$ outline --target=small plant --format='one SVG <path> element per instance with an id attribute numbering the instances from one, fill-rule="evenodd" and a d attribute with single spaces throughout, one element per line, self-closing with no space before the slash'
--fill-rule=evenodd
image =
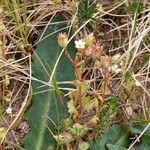
<path id="1" fill-rule="evenodd" d="M 51 102 L 57 103 L 56 106 L 56 111 L 57 115 L 47 116 L 43 110 L 40 114 L 48 118 L 53 118 L 57 117 L 57 119 L 55 120 L 57 128 L 55 127 L 49 126 L 48 127 L 51 132 L 53 136 L 52 140 L 56 140 L 59 146 L 64 148 L 71 147 L 69 148 L 81 147 L 85 144 L 88 149 L 88 142 L 88 137 L 94 138 L 93 130 L 97 128 L 99 122 L 103 121 L 104 124 L 103 129 L 109 125 L 105 125 L 112 121 L 108 121 L 108 118 L 116 112 L 116 103 L 118 103 L 116 99 L 112 99 L 112 104 L 109 99 L 111 92 L 109 88 L 109 84 L 111 75 L 115 73 L 111 70 L 110 64 L 112 63 L 114 64 L 113 60 L 106 55 L 103 55 L 103 49 L 100 43 L 96 41 L 95 37 L 92 33 L 86 36 L 82 39 L 78 39 L 74 42 L 77 53 L 76 51 L 75 59 L 71 53 L 74 51 L 74 47 L 66 47 L 68 43 L 68 38 L 67 33 L 63 32 L 62 33 L 58 33 L 57 37 L 58 44 L 60 47 L 65 49 L 63 59 L 69 61 L 72 66 L 74 74 L 74 78 L 72 82 L 73 90 L 69 91 L 68 94 L 69 100 L 67 100 L 67 105 L 69 116 L 64 118 L 64 120 L 60 119 L 60 109 L 57 100 L 56 96 Z M 37 51 L 36 57 L 33 60 L 38 67 L 34 67 L 33 71 L 39 79 L 38 71 L 41 67 L 41 73 L 44 75 L 43 69 L 48 68 L 47 72 L 52 72 L 49 71 L 51 62 L 49 62 L 49 59 L 45 54 L 42 58 L 42 54 Z M 40 147 L 45 143 L 44 139 L 46 138 L 46 126 L 42 123 L 39 122 L 39 128 L 41 128 L 41 132 L 45 135 L 42 140 L 44 143 L 38 146 Z M 42 100 L 43 106 L 47 103 L 47 99 L 49 94 L 50 94 L 52 98 L 52 92 L 42 94 L 46 95 L 45 96 L 45 100 Z M 42 66 L 37 62 L 37 58 L 44 61 L 44 67 L 42 70 Z M 55 49 L 58 47 L 56 41 L 52 41 L 51 42 L 52 38 L 48 43 L 52 42 L 53 46 Z M 100 117 L 101 111 L 106 108 L 105 115 L 102 115 L 103 119 Z M 31 125 L 31 132 L 30 136 L 35 133 L 33 131 L 35 126 Z M 29 112 L 28 119 L 32 118 L 35 113 L 29 114 L 32 112 Z M 36 105 L 40 102 L 36 96 L 32 98 L 36 100 Z M 56 86 L 58 90 L 59 88 L 56 82 L 53 90 L 56 91 Z M 33 90 L 37 90 L 39 82 L 37 85 L 33 86 Z M 29 137 L 28 136 L 25 140 L 26 147 L 28 142 Z M 55 79 L 60 80 L 60 76 L 56 74 Z M 59 94 L 63 96 L 63 94 L 60 90 Z M 65 64 L 60 62 L 60 66 Z M 63 69 L 59 67 L 59 72 Z M 48 76 L 46 75 L 44 80 L 46 80 Z M 49 123 L 45 119 L 45 124 Z M 55 54 L 53 51 L 53 59 Z M 62 120 L 64 124 L 61 124 L 61 120 Z M 56 39 L 56 33 L 54 39 L 52 40 Z M 109 101 L 106 103 L 106 99 Z M 49 114 L 51 111 L 49 108 Z M 59 132 L 57 134 L 55 130 Z M 38 106 L 36 106 L 35 111 Z M 75 145 L 72 143 L 76 143 Z M 42 78 L 45 76 L 40 77 Z M 55 42 L 55 48 L 54 46 Z M 53 100 L 55 99 L 55 102 Z"/>
<path id="2" fill-rule="evenodd" d="M 133 2 L 129 2 L 129 6 L 127 7 L 129 11 L 133 13 L 133 14 L 137 13 L 137 16 L 140 14 L 143 9 L 143 4 L 138 0 L 134 0 Z"/>
<path id="3" fill-rule="evenodd" d="M 94 2 L 90 0 L 82 0 L 80 1 L 79 2 L 79 10 L 78 15 L 82 22 L 89 20 L 87 19 L 92 19 L 94 22 L 95 18 L 94 20 L 93 15 L 96 11 L 96 4 L 91 2 Z"/>

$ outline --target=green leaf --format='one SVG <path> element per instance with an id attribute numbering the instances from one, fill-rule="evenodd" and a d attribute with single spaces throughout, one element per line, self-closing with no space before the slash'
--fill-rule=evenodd
<path id="1" fill-rule="evenodd" d="M 67 102 L 68 110 L 68 111 L 70 114 L 77 113 L 77 111 L 75 107 L 75 103 L 71 98 L 71 100 Z"/>
<path id="2" fill-rule="evenodd" d="M 89 1 L 87 0 L 81 0 L 79 4 L 79 8 L 78 15 L 80 17 L 81 21 L 87 21 L 89 19 L 94 19 L 92 15 L 93 15 L 94 12 L 96 12 L 96 5 L 93 3 L 94 4 L 89 4 L 93 2 L 90 0 Z"/>
<path id="3" fill-rule="evenodd" d="M 107 100 L 106 105 L 106 107 L 103 111 L 100 116 L 100 120 L 102 121 L 102 124 L 104 124 L 108 122 L 110 122 L 110 120 L 114 117 L 115 113 L 118 108 L 118 101 L 119 101 L 118 97 L 114 96 L 111 96 L 109 100 Z"/>
<path id="4" fill-rule="evenodd" d="M 99 99 L 95 98 L 90 101 L 89 98 L 90 97 L 85 97 L 84 100 L 85 105 L 84 103 L 84 108 L 87 112 L 91 112 L 89 111 L 92 110 L 94 108 L 98 108 L 98 100 Z"/>
<path id="5" fill-rule="evenodd" d="M 32 106 L 26 114 L 26 118 L 30 125 L 30 130 L 23 141 L 23 144 L 26 150 L 44 150 L 48 149 L 48 146 L 52 148 L 55 143 L 55 141 L 48 129 L 49 128 L 53 134 L 59 134 L 59 128 L 57 125 L 60 120 L 64 118 L 64 110 L 62 107 L 67 104 L 61 104 L 60 100 L 61 101 L 66 101 L 66 99 L 60 99 L 60 93 L 63 98 L 63 91 L 59 92 L 57 86 L 56 81 L 71 81 L 74 79 L 74 72 L 71 64 L 68 58 L 63 54 L 59 62 L 55 73 L 55 77 L 54 88 L 52 88 L 42 83 L 37 81 L 33 81 L 32 84 L 33 91 Z M 57 40 L 57 36 L 58 32 L 49 36 L 48 35 L 67 26 L 65 23 L 58 23 L 60 24 L 49 25 L 46 30 L 42 38 L 47 37 L 37 44 L 37 48 L 35 52 L 32 57 L 33 62 L 32 67 L 32 76 L 37 79 L 48 83 L 50 76 L 51 72 L 60 53 L 62 49 L 58 45 Z M 69 52 L 73 57 L 75 54 L 75 50 L 72 43 L 68 46 Z M 62 16 L 58 16 L 54 18 L 53 22 L 66 21 Z M 41 36 L 44 30 L 39 32 L 39 37 Z M 66 32 L 66 30 L 62 30 L 61 32 Z"/>
<path id="6" fill-rule="evenodd" d="M 149 150 L 150 146 L 150 125 L 146 131 L 145 131 L 140 139 L 140 142 L 135 144 L 135 146 L 134 147 L 139 150 Z M 132 133 L 139 134 L 141 134 L 143 131 L 147 126 L 147 124 L 133 124 L 129 126 L 130 129 Z"/>
<path id="7" fill-rule="evenodd" d="M 143 9 L 143 5 L 139 0 L 135 0 L 131 3 L 130 4 L 129 9 L 132 13 L 136 13 L 140 14 Z"/>
<path id="8" fill-rule="evenodd" d="M 138 150 L 149 150 L 150 148 L 150 136 L 144 136 L 141 138 L 141 142 L 136 146 Z"/>
<path id="9" fill-rule="evenodd" d="M 128 146 L 129 140 L 129 134 L 127 130 L 122 126 L 118 125 L 113 125 L 113 126 L 109 128 L 95 141 L 91 142 L 90 146 L 90 150 L 96 150 L 100 149 L 103 150 L 107 150 L 106 146 L 108 146 L 108 144 L 117 145 L 123 147 L 127 148 L 126 147 Z"/>
<path id="10" fill-rule="evenodd" d="M 141 134 L 145 128 L 146 128 L 147 124 L 133 124 L 129 126 L 130 130 L 134 133 L 139 134 Z M 143 133 L 143 135 L 150 136 L 150 127 L 146 130 L 147 131 Z"/>
<path id="11" fill-rule="evenodd" d="M 107 146 L 108 150 L 127 150 L 127 148 L 125 148 L 119 145 L 107 144 Z"/>
<path id="12" fill-rule="evenodd" d="M 73 126 L 73 128 L 70 128 L 70 131 L 71 133 L 75 138 L 80 137 L 86 134 L 87 129 L 82 125 L 78 123 L 75 123 Z"/>

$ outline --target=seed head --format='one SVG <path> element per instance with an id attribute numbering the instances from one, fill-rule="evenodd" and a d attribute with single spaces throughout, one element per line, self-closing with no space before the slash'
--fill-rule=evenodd
<path id="1" fill-rule="evenodd" d="M 66 33 L 59 33 L 57 37 L 58 42 L 59 46 L 63 48 L 67 46 L 68 42 L 68 37 Z"/>

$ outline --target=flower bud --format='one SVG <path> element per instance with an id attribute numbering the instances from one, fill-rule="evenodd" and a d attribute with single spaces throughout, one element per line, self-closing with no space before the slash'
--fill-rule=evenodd
<path id="1" fill-rule="evenodd" d="M 54 136 L 57 141 L 64 144 L 64 143 L 68 143 L 74 140 L 73 139 L 73 138 L 70 133 L 66 132 L 64 132 L 56 136 Z"/>
<path id="2" fill-rule="evenodd" d="M 85 42 L 87 46 L 92 45 L 93 44 L 95 39 L 93 33 L 90 34 L 85 37 Z"/>
<path id="3" fill-rule="evenodd" d="M 65 48 L 67 46 L 68 42 L 68 37 L 66 33 L 59 33 L 57 37 L 58 43 L 60 47 Z"/>
<path id="4" fill-rule="evenodd" d="M 3 127 L 0 127 L 0 141 L 4 138 L 6 131 L 7 130 Z"/>

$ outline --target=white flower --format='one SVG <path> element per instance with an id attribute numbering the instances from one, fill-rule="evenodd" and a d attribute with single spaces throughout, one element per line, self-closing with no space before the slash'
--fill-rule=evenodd
<path id="1" fill-rule="evenodd" d="M 117 64 L 116 64 L 112 66 L 111 69 L 113 72 L 117 73 L 121 72 L 121 68 L 119 68 Z"/>
<path id="2" fill-rule="evenodd" d="M 85 42 L 84 41 L 80 39 L 81 40 L 75 41 L 75 47 L 78 49 L 84 49 L 85 47 Z"/>
<path id="3" fill-rule="evenodd" d="M 12 114 L 12 108 L 10 107 L 8 107 L 6 111 L 7 114 Z"/>

